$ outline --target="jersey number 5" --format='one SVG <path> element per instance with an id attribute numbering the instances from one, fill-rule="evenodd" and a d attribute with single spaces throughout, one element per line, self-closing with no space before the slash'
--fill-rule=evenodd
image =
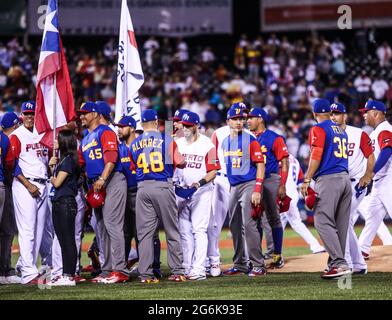
<path id="1" fill-rule="evenodd" d="M 143 173 L 145 174 L 150 173 L 150 167 L 152 172 L 160 172 L 164 170 L 164 166 L 162 156 L 163 155 L 159 152 L 151 152 L 149 155 L 149 163 L 147 162 L 146 155 L 145 153 L 142 153 L 138 156 L 137 163 L 138 168 L 143 168 Z"/>
<path id="2" fill-rule="evenodd" d="M 334 156 L 338 158 L 342 158 L 346 159 L 348 158 L 347 153 L 347 140 L 344 138 L 342 139 L 338 137 L 334 137 L 333 143 L 334 142 L 336 145 L 337 143 L 338 151 L 334 151 Z"/>

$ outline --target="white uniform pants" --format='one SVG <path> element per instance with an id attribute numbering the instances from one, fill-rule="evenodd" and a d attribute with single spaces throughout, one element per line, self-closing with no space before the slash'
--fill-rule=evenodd
<path id="1" fill-rule="evenodd" d="M 27 189 L 15 178 L 13 182 L 12 189 L 13 198 L 15 213 L 15 217 L 18 230 L 18 239 L 20 251 L 20 258 L 18 262 L 18 266 L 22 275 L 22 283 L 25 284 L 38 276 L 37 261 L 42 239 L 46 219 L 48 219 L 49 211 L 47 200 L 47 189 L 46 185 L 31 181 L 30 182 L 39 188 L 41 195 L 39 198 L 33 198 Z"/>
<path id="2" fill-rule="evenodd" d="M 190 200 L 177 197 L 177 201 L 179 213 L 179 221 L 181 241 L 183 252 L 183 265 L 186 274 L 194 274 L 205 275 L 205 263 L 207 256 L 207 247 L 208 243 L 207 236 L 207 229 L 210 218 L 213 184 L 209 183 L 197 191 Z"/>
<path id="3" fill-rule="evenodd" d="M 360 235 L 359 240 L 359 244 L 362 251 L 368 254 L 370 253 L 370 248 L 378 229 L 384 218 L 387 213 L 392 214 L 392 205 L 390 189 L 389 176 L 388 176 L 374 182 L 373 188 L 371 194 L 368 196 L 370 197 L 368 207 L 368 215 L 365 219 L 365 226 Z"/>
<path id="4" fill-rule="evenodd" d="M 217 175 L 214 181 L 214 188 L 212 196 L 212 201 L 211 214 L 209 223 L 207 231 L 208 239 L 208 245 L 207 254 L 209 262 L 208 264 L 220 264 L 219 242 L 220 234 L 224 223 L 228 213 L 229 200 L 230 192 L 230 185 L 227 177 L 221 175 Z"/>
<path id="5" fill-rule="evenodd" d="M 354 224 L 355 224 L 359 216 L 363 216 L 362 217 L 365 221 L 369 219 L 370 211 L 368 210 L 370 201 L 370 195 L 367 195 L 361 203 L 354 215 L 353 220 Z M 383 245 L 392 245 L 392 236 L 389 230 L 383 221 L 382 221 L 378 229 L 377 228 L 377 233 L 378 237 L 382 240 Z"/>
<path id="6" fill-rule="evenodd" d="M 366 263 L 362 255 L 357 236 L 354 229 L 354 218 L 353 220 L 354 215 L 357 211 L 360 204 L 365 197 L 366 193 L 366 188 L 357 198 L 355 187 L 358 182 L 357 180 L 351 182 L 352 186 L 352 197 L 350 215 L 350 219 L 349 223 L 346 243 L 345 254 L 345 259 L 348 265 L 352 269 L 367 269 Z"/>

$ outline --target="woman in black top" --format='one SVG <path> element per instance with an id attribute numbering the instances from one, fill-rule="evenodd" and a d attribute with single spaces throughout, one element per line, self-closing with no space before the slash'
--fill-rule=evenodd
<path id="1" fill-rule="evenodd" d="M 58 135 L 58 147 L 60 158 L 52 157 L 49 164 L 52 173 L 51 182 L 54 188 L 54 193 L 52 197 L 52 216 L 54 229 L 60 244 L 62 256 L 63 268 L 63 276 L 48 283 L 53 286 L 71 286 L 75 285 L 74 275 L 75 277 L 77 258 L 77 251 L 75 239 L 75 219 L 77 212 L 77 206 L 75 198 L 78 191 L 78 181 L 80 174 L 77 151 L 77 140 L 72 130 L 61 130 Z"/>

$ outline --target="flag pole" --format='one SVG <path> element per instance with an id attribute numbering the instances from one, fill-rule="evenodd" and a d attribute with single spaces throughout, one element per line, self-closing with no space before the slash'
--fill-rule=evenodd
<path id="1" fill-rule="evenodd" d="M 55 142 L 56 138 L 56 99 L 56 92 L 57 72 L 55 72 L 54 75 L 54 82 L 53 99 L 53 154 L 55 157 L 56 153 L 54 147 Z"/>

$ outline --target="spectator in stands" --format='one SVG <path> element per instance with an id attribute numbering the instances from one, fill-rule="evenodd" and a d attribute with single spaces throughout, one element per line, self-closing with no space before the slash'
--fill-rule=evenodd
<path id="1" fill-rule="evenodd" d="M 370 96 L 370 91 L 372 82 L 370 78 L 367 75 L 365 70 L 362 70 L 360 75 L 354 80 L 354 85 L 358 94 L 359 105 L 363 105 L 365 103 Z"/>
<path id="2" fill-rule="evenodd" d="M 388 84 L 381 76 L 377 75 L 371 87 L 373 94 L 374 99 L 378 100 L 385 101 L 386 97 L 386 94 L 389 88 Z"/>
<path id="3" fill-rule="evenodd" d="M 392 57 L 392 50 L 388 43 L 385 40 L 382 45 L 379 47 L 377 49 L 376 53 L 379 60 L 380 67 L 386 67 L 390 66 L 390 64 Z"/>

